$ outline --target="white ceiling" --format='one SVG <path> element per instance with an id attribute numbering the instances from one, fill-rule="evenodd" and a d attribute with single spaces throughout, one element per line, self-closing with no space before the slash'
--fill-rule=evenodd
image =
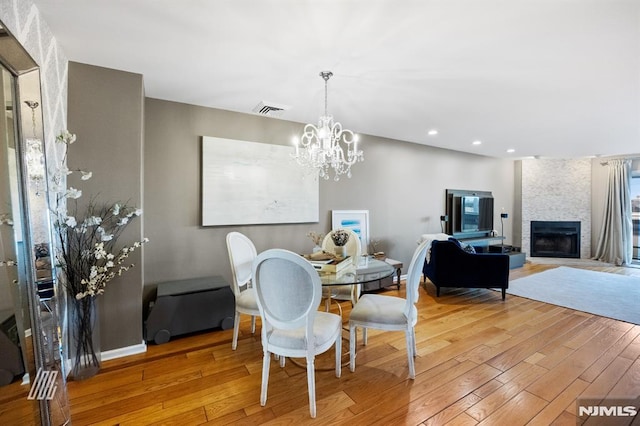
<path id="1" fill-rule="evenodd" d="M 149 97 L 248 113 L 261 101 L 291 106 L 280 118 L 300 122 L 315 122 L 323 109 L 324 84 L 318 73 L 325 69 L 335 73 L 329 84 L 329 112 L 346 127 L 356 132 L 503 158 L 533 156 L 567 158 L 595 155 L 635 154 L 640 152 L 640 0 L 181 0 L 33 0 L 70 60 L 143 74 L 146 93 Z M 440 131 L 436 137 L 426 135 L 431 128 Z M 479 146 L 472 145 L 473 140 L 482 140 Z M 366 153 L 366 137 L 361 144 Z"/>

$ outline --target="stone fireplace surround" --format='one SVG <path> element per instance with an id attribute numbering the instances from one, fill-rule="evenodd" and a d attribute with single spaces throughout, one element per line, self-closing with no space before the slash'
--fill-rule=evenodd
<path id="1" fill-rule="evenodd" d="M 520 198 L 521 218 L 521 249 L 530 257 L 531 237 L 531 221 L 572 221 L 581 223 L 580 238 L 580 258 L 591 258 L 591 159 L 527 159 L 520 162 L 520 197 L 516 197 L 516 204 Z"/>

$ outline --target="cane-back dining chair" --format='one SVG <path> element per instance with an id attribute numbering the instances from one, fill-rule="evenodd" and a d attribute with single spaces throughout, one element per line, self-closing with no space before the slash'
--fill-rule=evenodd
<path id="1" fill-rule="evenodd" d="M 418 246 L 413 255 L 408 271 L 406 282 L 406 298 L 377 294 L 366 294 L 361 297 L 351 311 L 349 319 L 350 339 L 350 371 L 355 371 L 357 327 L 363 327 L 363 344 L 367 345 L 367 328 L 371 328 L 389 331 L 405 331 L 409 369 L 409 375 L 411 379 L 415 378 L 414 358 L 417 354 L 414 326 L 417 322 L 417 309 L 415 305 L 419 298 L 419 287 L 422 266 L 426 255 L 428 243 L 427 240 Z"/>
<path id="2" fill-rule="evenodd" d="M 232 288 L 235 298 L 235 312 L 234 327 L 232 343 L 232 349 L 236 350 L 239 331 L 240 318 L 240 314 L 246 314 L 251 316 L 251 332 L 255 334 L 255 327 L 256 317 L 260 315 L 257 305 L 255 291 L 252 287 L 252 263 L 257 255 L 256 248 L 250 239 L 243 234 L 234 231 L 227 234 L 226 241 L 232 273 Z"/>
<path id="3" fill-rule="evenodd" d="M 315 356 L 328 350 L 331 346 L 335 345 L 335 373 L 338 378 L 341 374 L 341 357 L 342 321 L 340 316 L 327 312 L 317 311 L 321 301 L 321 283 L 318 273 L 308 261 L 298 254 L 282 249 L 270 249 L 258 255 L 253 264 L 253 281 L 262 322 L 261 336 L 263 349 L 263 365 L 260 403 L 263 407 L 266 403 L 271 354 L 279 355 L 281 360 L 285 357 L 306 358 L 310 413 L 312 417 L 316 418 L 315 387 Z"/>

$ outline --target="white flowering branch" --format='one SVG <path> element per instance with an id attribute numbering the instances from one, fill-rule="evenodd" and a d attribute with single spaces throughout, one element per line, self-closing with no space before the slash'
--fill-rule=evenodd
<path id="1" fill-rule="evenodd" d="M 132 245 L 121 248 L 117 255 L 107 252 L 104 247 L 104 242 L 96 243 L 92 255 L 97 260 L 105 260 L 100 264 L 91 265 L 89 277 L 82 279 L 81 282 L 85 288 L 84 292 L 80 292 L 75 295 L 76 299 L 80 299 L 87 296 L 96 296 L 103 293 L 107 283 L 115 277 L 120 275 L 136 265 L 132 264 L 126 265 L 122 265 L 129 255 L 148 241 L 145 237 L 141 242 L 136 242 Z"/>
<path id="2" fill-rule="evenodd" d="M 53 213 L 58 246 L 56 252 L 57 265 L 64 275 L 62 282 L 71 296 L 78 300 L 88 296 L 97 296 L 103 293 L 108 282 L 132 268 L 134 264 L 124 265 L 126 258 L 149 240 L 145 238 L 118 249 L 114 248 L 118 238 L 131 221 L 142 214 L 142 210 L 119 202 L 112 204 L 98 203 L 96 198 L 92 197 L 87 205 L 81 209 L 77 201 L 82 195 L 82 190 L 66 185 L 67 176 L 79 171 L 81 181 L 87 181 L 92 177 L 92 173 L 84 170 L 70 170 L 65 166 L 69 147 L 76 140 L 76 136 L 65 130 L 55 140 L 65 145 L 65 151 L 62 162 L 52 174 L 50 187 L 56 194 L 55 207 Z"/>

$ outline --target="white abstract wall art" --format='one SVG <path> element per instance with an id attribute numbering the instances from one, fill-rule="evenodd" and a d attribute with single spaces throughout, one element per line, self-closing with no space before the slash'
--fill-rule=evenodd
<path id="1" fill-rule="evenodd" d="M 203 136 L 202 143 L 202 226 L 211 226 L 319 222 L 319 181 L 316 173 L 310 173 L 292 160 L 290 155 L 293 151 L 293 147 Z"/>

